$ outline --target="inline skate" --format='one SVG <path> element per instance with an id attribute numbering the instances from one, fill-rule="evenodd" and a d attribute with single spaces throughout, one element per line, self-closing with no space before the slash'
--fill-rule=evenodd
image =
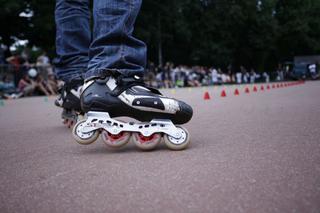
<path id="1" fill-rule="evenodd" d="M 80 100 L 81 89 L 83 84 L 83 80 L 81 79 L 76 79 L 64 84 L 59 90 L 60 95 L 58 97 L 55 101 L 55 105 L 64 109 L 63 110 L 61 114 L 62 121 L 63 119 L 63 124 L 70 128 L 77 122 L 78 118 L 78 117 L 82 115 Z"/>
<path id="2" fill-rule="evenodd" d="M 73 130 L 73 136 L 78 143 L 86 145 L 94 142 L 100 134 L 105 144 L 110 147 L 120 147 L 128 143 L 130 139 L 134 142 L 136 146 L 143 150 L 150 150 L 155 148 L 163 138 L 168 148 L 175 150 L 180 150 L 186 148 L 190 142 L 190 133 L 183 127 L 174 125 L 187 123 L 192 118 L 193 112 L 192 108 L 184 102 L 163 96 L 158 90 L 146 86 L 141 78 L 137 76 L 129 77 L 120 76 L 109 76 L 102 78 L 89 80 L 84 85 L 82 90 L 81 99 L 82 108 L 86 115 L 86 119 L 78 121 Z M 114 119 L 114 117 L 123 117 L 123 116 L 135 119 L 141 122 L 124 122 Z"/>

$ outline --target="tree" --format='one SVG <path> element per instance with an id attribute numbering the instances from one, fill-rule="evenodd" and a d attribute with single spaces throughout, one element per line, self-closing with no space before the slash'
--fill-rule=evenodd
<path id="1" fill-rule="evenodd" d="M 231 64 L 235 67 L 243 65 L 249 68 L 253 67 L 259 71 L 272 69 L 280 61 L 291 60 L 294 55 L 320 54 L 320 44 L 317 40 L 320 36 L 320 18 L 317 14 L 320 10 L 320 0 L 254 0 L 250 1 L 246 0 L 144 0 L 136 25 L 135 35 L 147 43 L 148 47 L 148 58 L 157 63 L 171 61 L 177 64 L 201 65 L 225 67 Z M 0 0 L 2 7 L 0 15 L 1 31 L 1 42 L 9 46 L 14 42 L 15 38 L 28 40 L 30 46 L 36 45 L 54 53 L 54 39 L 55 35 L 54 14 L 55 1 L 39 0 Z M 29 15 L 22 15 L 22 12 Z"/>
<path id="2" fill-rule="evenodd" d="M 279 35 L 277 39 L 277 46 L 279 58 L 283 60 L 287 60 L 291 58 L 296 55 L 319 54 L 320 50 L 320 45 L 319 41 L 320 33 L 320 20 L 318 14 L 320 10 L 320 2 L 316 0 L 291 0 L 289 1 L 279 0 L 276 9 L 276 16 L 279 23 Z"/>
<path id="3" fill-rule="evenodd" d="M 28 31 L 29 23 L 30 25 L 30 21 L 27 17 L 23 17 L 19 15 L 23 12 L 28 12 L 27 9 L 27 5 L 25 1 L 21 2 L 17 0 L 8 1 L 4 0 L 0 0 L 1 8 L 0 22 L 1 30 L 0 34 L 1 40 L 2 43 L 8 46 L 15 42 L 15 38 L 23 39 L 27 38 L 25 34 L 26 31 Z"/>

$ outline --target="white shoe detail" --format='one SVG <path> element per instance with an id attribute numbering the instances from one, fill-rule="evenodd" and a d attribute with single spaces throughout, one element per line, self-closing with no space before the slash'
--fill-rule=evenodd
<path id="1" fill-rule="evenodd" d="M 135 88 L 147 91 L 151 91 L 150 90 L 144 87 L 140 86 L 135 86 L 130 89 L 132 89 L 137 92 L 139 92 L 135 90 Z"/>
<path id="2" fill-rule="evenodd" d="M 113 78 L 109 78 L 109 79 L 106 84 L 109 88 L 112 92 L 117 86 L 116 83 L 116 80 Z"/>
<path id="3" fill-rule="evenodd" d="M 119 95 L 120 100 L 131 107 L 134 108 L 145 111 L 158 112 L 173 114 L 180 110 L 179 104 L 176 100 L 159 96 L 158 98 L 160 99 L 165 107 L 165 109 L 163 110 L 155 108 L 143 106 L 135 106 L 133 105 L 133 101 L 138 98 L 145 99 L 152 98 L 153 100 L 153 97 L 147 96 L 137 96 L 129 94 L 126 94 L 126 92 L 124 92 Z M 157 105 L 158 103 L 154 104 Z"/>
<path id="4" fill-rule="evenodd" d="M 162 101 L 165 107 L 165 111 L 172 112 L 170 113 L 174 114 L 180 110 L 180 107 L 178 101 L 174 100 L 175 99 L 165 98 L 160 98 Z"/>
<path id="5" fill-rule="evenodd" d="M 73 89 L 70 91 L 73 95 L 80 99 L 81 92 L 82 88 L 82 86 L 81 86 L 76 89 L 78 90 Z"/>
<path id="6" fill-rule="evenodd" d="M 57 102 L 60 107 L 62 107 L 63 103 L 62 97 L 61 96 L 57 99 L 56 100 Z"/>

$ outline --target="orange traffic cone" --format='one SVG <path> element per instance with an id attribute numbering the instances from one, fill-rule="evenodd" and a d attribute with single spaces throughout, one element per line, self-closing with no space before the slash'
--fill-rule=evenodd
<path id="1" fill-rule="evenodd" d="M 221 97 L 226 97 L 227 96 L 225 90 L 222 90 L 221 95 Z"/>
<path id="2" fill-rule="evenodd" d="M 258 91 L 256 86 L 254 86 L 253 91 L 256 92 Z"/>
<path id="3" fill-rule="evenodd" d="M 209 93 L 209 92 L 206 91 L 204 94 L 204 95 L 203 99 L 206 100 L 210 100 L 211 99 Z"/>
<path id="4" fill-rule="evenodd" d="M 245 88 L 245 93 L 250 93 L 250 91 L 248 87 Z"/>
<path id="5" fill-rule="evenodd" d="M 267 85 L 267 90 L 270 90 L 270 85 Z"/>
<path id="6" fill-rule="evenodd" d="M 261 85 L 260 90 L 263 91 L 264 91 L 264 87 L 265 86 Z"/>
<path id="7" fill-rule="evenodd" d="M 240 95 L 239 90 L 237 89 L 235 89 L 234 94 L 235 95 L 237 96 Z"/>

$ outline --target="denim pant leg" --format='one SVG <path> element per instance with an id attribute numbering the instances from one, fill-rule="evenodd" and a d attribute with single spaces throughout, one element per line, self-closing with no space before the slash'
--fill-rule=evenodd
<path id="1" fill-rule="evenodd" d="M 88 66 L 88 70 L 85 75 L 86 79 L 105 75 L 108 71 L 113 70 L 117 71 L 124 75 L 129 76 L 135 75 L 142 76 L 143 74 L 146 63 L 146 45 L 141 41 L 133 37 L 132 33 L 134 28 L 135 21 L 141 6 L 142 0 L 94 0 L 93 13 L 94 20 L 93 39 L 90 48 L 89 57 L 90 55 L 90 61 Z"/>
<path id="2" fill-rule="evenodd" d="M 54 62 L 55 66 L 55 72 L 58 78 L 67 82 L 73 79 L 81 78 L 87 69 L 89 58 L 89 48 L 91 40 L 90 17 L 89 4 L 90 0 L 56 0 L 55 18 L 56 24 L 56 47 L 57 57 Z"/>

